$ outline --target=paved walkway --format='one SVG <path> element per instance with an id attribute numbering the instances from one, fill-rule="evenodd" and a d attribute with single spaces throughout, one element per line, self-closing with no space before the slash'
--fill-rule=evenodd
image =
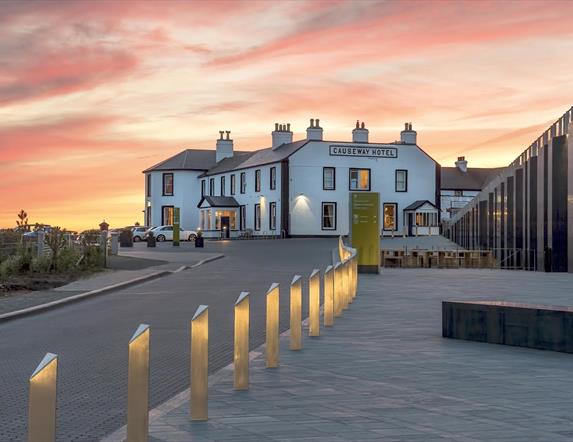
<path id="1" fill-rule="evenodd" d="M 564 441 L 573 439 L 573 355 L 441 338 L 441 299 L 499 299 L 573 306 L 573 275 L 489 270 L 387 269 L 381 276 L 361 275 L 359 296 L 349 310 L 318 338 L 305 338 L 303 351 L 295 352 L 287 350 L 287 337 L 281 339 L 281 368 L 266 370 L 262 355 L 252 362 L 250 391 L 236 393 L 232 388 L 232 370 L 219 371 L 210 392 L 210 420 L 205 423 L 189 423 L 187 393 L 179 395 L 151 415 L 151 441 L 372 441 L 376 440 L 393 441 Z"/>

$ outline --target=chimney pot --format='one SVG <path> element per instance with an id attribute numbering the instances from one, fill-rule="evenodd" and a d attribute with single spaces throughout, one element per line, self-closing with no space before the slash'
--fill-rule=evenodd
<path id="1" fill-rule="evenodd" d="M 275 131 L 278 131 L 279 129 L 279 124 L 277 123 L 275 123 Z"/>
<path id="2" fill-rule="evenodd" d="M 365 124 L 363 121 L 361 124 L 361 129 L 364 129 L 365 128 Z"/>
<path id="3" fill-rule="evenodd" d="M 224 131 L 219 131 L 220 135 L 220 138 L 218 139 L 223 139 L 223 135 Z"/>
<path id="4" fill-rule="evenodd" d="M 359 120 L 357 120 L 356 123 L 356 129 L 359 129 L 360 127 Z"/>
<path id="5" fill-rule="evenodd" d="M 312 117 L 310 120 L 310 127 L 315 127 L 314 124 L 314 120 Z"/>
<path id="6" fill-rule="evenodd" d="M 317 128 L 321 127 L 319 125 L 319 119 L 317 117 L 316 121 L 315 126 Z"/>
<path id="7" fill-rule="evenodd" d="M 226 131 L 226 139 L 229 140 L 230 140 L 230 131 Z"/>
<path id="8" fill-rule="evenodd" d="M 287 123 L 287 129 L 286 129 L 289 133 L 290 131 L 290 123 Z"/>

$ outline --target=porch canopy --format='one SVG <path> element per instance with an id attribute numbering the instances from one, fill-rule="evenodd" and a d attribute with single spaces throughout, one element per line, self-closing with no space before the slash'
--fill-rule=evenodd
<path id="1" fill-rule="evenodd" d="M 440 211 L 430 200 L 418 200 L 403 209 L 405 222 L 407 226 L 409 235 L 415 234 L 432 235 L 439 234 L 439 227 Z M 412 229 L 415 229 L 413 233 Z"/>
<path id="2" fill-rule="evenodd" d="M 234 197 L 220 196 L 203 196 L 198 204 L 198 208 L 200 209 L 200 227 L 204 232 L 213 231 L 218 231 L 222 230 L 221 218 L 228 218 L 229 230 L 237 230 L 237 212 L 240 206 Z"/>

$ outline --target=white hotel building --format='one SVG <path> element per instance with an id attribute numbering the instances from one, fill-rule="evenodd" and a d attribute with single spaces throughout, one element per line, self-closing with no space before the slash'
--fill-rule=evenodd
<path id="1" fill-rule="evenodd" d="M 306 139 L 295 141 L 289 124 L 274 126 L 271 147 L 253 151 L 235 151 L 228 132 L 221 131 L 215 149 L 187 149 L 144 171 L 146 178 L 145 217 L 148 226 L 172 224 L 174 206 L 180 208 L 182 228 L 194 230 L 200 228 L 206 237 L 237 237 L 242 235 L 289 236 L 293 237 L 346 235 L 349 231 L 349 193 L 363 191 L 380 192 L 381 235 L 404 234 L 439 234 L 440 165 L 416 144 L 417 135 L 410 124 L 406 124 L 399 141 L 388 143 L 370 143 L 368 129 L 358 123 L 352 131 L 352 141 L 325 141 L 318 120 L 310 120 Z"/>

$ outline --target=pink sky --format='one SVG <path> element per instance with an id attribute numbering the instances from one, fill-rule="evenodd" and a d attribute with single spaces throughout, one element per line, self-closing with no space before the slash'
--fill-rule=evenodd
<path id="1" fill-rule="evenodd" d="M 309 118 L 320 118 L 327 139 L 347 140 L 356 119 L 365 120 L 373 142 L 391 142 L 398 138 L 404 121 L 411 121 L 418 132 L 418 144 L 443 165 L 451 166 L 458 155 L 465 155 L 471 166 L 506 166 L 546 128 L 573 104 L 573 2 L 567 1 L 456 1 L 352 1 L 208 2 L 174 1 L 2 1 L 0 10 L 0 226 L 15 226 L 16 214 L 23 207 L 30 215 L 30 220 L 79 229 L 94 227 L 104 218 L 115 227 L 141 221 L 144 198 L 141 170 L 185 148 L 213 148 L 219 130 L 231 130 L 236 149 L 245 150 L 268 147 L 274 122 L 291 122 L 297 140 L 304 137 Z"/>

